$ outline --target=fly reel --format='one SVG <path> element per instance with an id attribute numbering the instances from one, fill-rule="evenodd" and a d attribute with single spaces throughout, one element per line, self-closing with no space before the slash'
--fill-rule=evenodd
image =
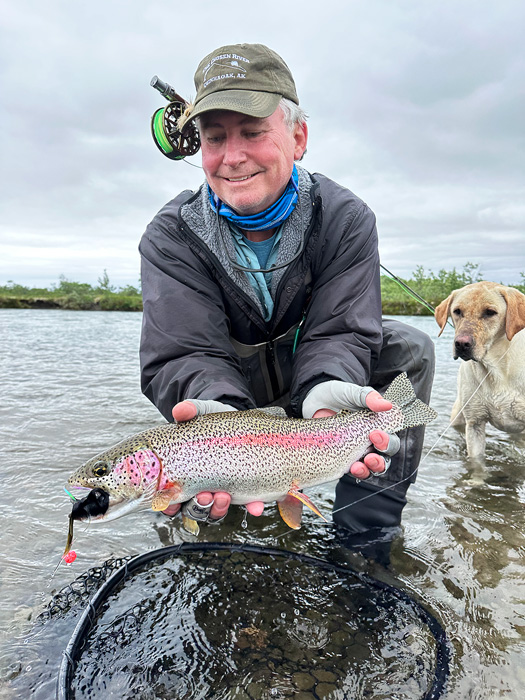
<path id="1" fill-rule="evenodd" d="M 181 132 L 178 126 L 178 120 L 183 114 L 187 106 L 186 101 L 176 93 L 173 87 L 154 76 L 151 81 L 151 86 L 158 90 L 169 102 L 168 106 L 156 110 L 151 119 L 151 129 L 154 142 L 162 153 L 167 157 L 173 160 L 179 160 L 196 154 L 200 147 L 200 137 L 196 126 L 193 121 L 187 121 Z"/>

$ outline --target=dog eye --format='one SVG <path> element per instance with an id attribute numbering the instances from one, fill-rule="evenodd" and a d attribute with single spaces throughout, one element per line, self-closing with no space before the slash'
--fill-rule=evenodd
<path id="1" fill-rule="evenodd" d="M 461 316 L 461 312 L 462 313 L 460 308 L 455 308 L 452 313 L 456 316 Z"/>
<path id="2" fill-rule="evenodd" d="M 490 308 L 485 310 L 483 315 L 487 317 L 491 317 L 497 315 L 498 312 L 495 310 Z"/>

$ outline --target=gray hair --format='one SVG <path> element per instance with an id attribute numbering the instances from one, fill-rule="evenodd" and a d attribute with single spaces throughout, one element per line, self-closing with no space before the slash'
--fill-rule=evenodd
<path id="1" fill-rule="evenodd" d="M 297 104 L 286 98 L 282 97 L 279 106 L 283 113 L 285 122 L 291 130 L 297 124 L 301 125 L 306 123 L 308 116 L 306 112 Z"/>

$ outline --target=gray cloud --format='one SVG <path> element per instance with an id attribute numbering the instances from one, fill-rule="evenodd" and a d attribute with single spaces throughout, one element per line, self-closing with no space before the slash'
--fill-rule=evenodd
<path id="1" fill-rule="evenodd" d="M 150 140 L 149 119 L 163 99 L 148 86 L 151 76 L 156 73 L 189 98 L 192 94 L 194 68 L 204 55 L 221 43 L 261 41 L 278 51 L 293 69 L 302 103 L 310 115 L 310 143 L 304 166 L 332 177 L 362 196 L 377 214 L 383 263 L 397 274 L 408 276 L 418 265 L 435 270 L 479 262 L 486 278 L 516 283 L 525 269 L 524 144 L 523 130 L 525 59 L 522 36 L 525 8 L 519 0 L 483 3 L 466 0 L 389 1 L 383 0 L 290 4 L 269 0 L 262 11 L 227 0 L 220 4 L 206 0 L 184 7 L 170 1 L 96 0 L 84 5 L 57 0 L 19 0 L 2 12 L 0 52 L 2 103 L 0 123 L 2 157 L 0 285 L 10 278 L 22 284 L 51 284 L 61 275 L 94 283 L 105 267 L 115 284 L 137 283 L 138 271 L 137 243 L 143 230 L 156 211 L 180 190 L 199 186 L 203 171 L 163 158 Z"/>

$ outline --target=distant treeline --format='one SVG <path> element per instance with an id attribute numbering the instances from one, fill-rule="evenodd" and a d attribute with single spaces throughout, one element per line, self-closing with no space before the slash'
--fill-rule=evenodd
<path id="1" fill-rule="evenodd" d="M 58 284 L 52 285 L 50 289 L 40 288 L 30 288 L 11 281 L 0 287 L 0 308 L 53 308 L 75 310 L 142 311 L 140 281 L 136 287 L 129 285 L 118 288 L 111 284 L 106 270 L 95 286 L 85 283 L 72 282 L 61 276 Z M 420 296 L 430 307 L 435 307 L 455 289 L 482 279 L 478 264 L 467 263 L 460 273 L 454 268 L 450 271 L 440 270 L 437 274 L 418 266 L 410 279 L 398 278 L 399 282 L 388 276 L 382 275 L 381 282 L 383 313 L 387 315 L 431 315 L 432 311 L 414 296 Z M 520 284 L 510 285 L 525 293 L 525 273 L 521 273 L 522 280 Z M 402 286 L 404 284 L 411 289 L 414 295 Z"/>
<path id="2" fill-rule="evenodd" d="M 84 283 L 70 281 L 63 276 L 59 277 L 59 283 L 48 288 L 30 288 L 10 281 L 4 286 L 0 286 L 0 308 L 53 308 L 73 310 L 135 311 L 142 311 L 142 303 L 140 282 L 137 287 L 129 285 L 119 288 L 111 284 L 107 272 L 105 271 L 96 286 Z"/>

